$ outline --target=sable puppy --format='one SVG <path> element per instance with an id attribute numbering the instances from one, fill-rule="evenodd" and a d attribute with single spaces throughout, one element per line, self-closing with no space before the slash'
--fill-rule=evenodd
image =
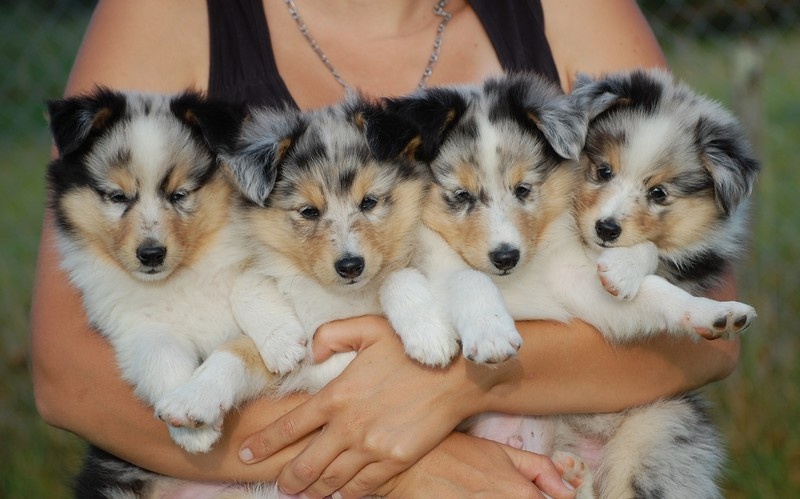
<path id="1" fill-rule="evenodd" d="M 437 89 L 389 102 L 391 107 L 418 124 L 434 181 L 423 216 L 426 227 L 419 266 L 430 279 L 437 295 L 447 297 L 448 310 L 464 345 L 464 355 L 478 362 L 500 362 L 515 354 L 521 343 L 512 319 L 584 320 L 596 326 L 610 342 L 620 343 L 659 333 L 713 337 L 736 334 L 748 326 L 755 314 L 751 307 L 737 302 L 718 302 L 689 294 L 713 286 L 715 279 L 737 252 L 742 240 L 742 205 L 753 184 L 758 165 L 743 140 L 741 131 L 731 115 L 657 70 L 617 74 L 595 82 L 581 78 L 573 95 L 563 96 L 557 88 L 532 75 L 518 74 L 490 80 L 479 87 Z M 479 415 L 464 424 L 472 433 L 551 455 L 564 464 L 581 497 L 718 497 L 714 480 L 722 459 L 722 446 L 697 396 L 688 395 L 617 414 L 545 418 Z"/>

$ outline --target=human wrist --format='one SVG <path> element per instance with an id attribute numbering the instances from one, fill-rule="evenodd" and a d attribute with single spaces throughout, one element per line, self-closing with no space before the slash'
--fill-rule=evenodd
<path id="1" fill-rule="evenodd" d="M 513 378 L 521 372 L 517 358 L 510 360 L 498 365 L 478 364 L 460 356 L 453 361 L 447 375 L 449 385 L 446 390 L 448 398 L 447 405 L 451 410 L 455 419 L 459 422 L 471 416 L 481 413 L 497 410 L 497 400 L 506 392 L 513 383 Z"/>

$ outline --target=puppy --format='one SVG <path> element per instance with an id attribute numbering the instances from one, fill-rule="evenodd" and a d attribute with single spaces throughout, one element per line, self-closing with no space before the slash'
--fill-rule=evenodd
<path id="1" fill-rule="evenodd" d="M 414 158 L 419 142 L 414 125 L 354 94 L 338 105 L 314 111 L 255 109 L 246 121 L 234 151 L 222 155 L 248 204 L 241 213 L 247 236 L 242 245 L 252 258 L 232 289 L 233 315 L 251 340 L 210 356 L 190 380 L 159 404 L 160 414 L 181 424 L 204 425 L 223 419 L 225 412 L 258 391 L 276 397 L 292 391 L 315 392 L 340 373 L 355 354 L 338 354 L 322 364 L 310 364 L 309 350 L 314 332 L 324 322 L 367 314 L 386 314 L 402 338 L 409 354 L 425 364 L 447 363 L 458 351 L 457 339 L 421 273 L 411 267 L 421 207 L 429 182 L 428 167 Z M 170 495 L 237 494 L 248 497 L 281 497 L 274 484 L 236 485 L 186 483 L 152 474 L 102 455 L 94 456 L 108 472 L 123 470 L 136 479 L 127 488 L 145 490 L 144 496 Z M 432 345 L 428 337 L 443 339 Z"/>
<path id="2" fill-rule="evenodd" d="M 389 106 L 418 123 L 435 182 L 423 215 L 425 251 L 419 263 L 436 292 L 446 294 L 451 318 L 461 336 L 465 356 L 479 362 L 501 362 L 514 354 L 521 343 L 512 319 L 585 320 L 598 328 L 611 343 L 622 343 L 665 331 L 671 334 L 713 337 L 736 334 L 748 326 L 755 314 L 751 307 L 737 302 L 718 302 L 689 294 L 712 286 L 736 253 L 742 237 L 741 207 L 752 187 L 758 167 L 735 120 L 726 111 L 675 82 L 665 73 L 638 71 L 593 82 L 583 79 L 570 97 L 532 75 L 510 75 L 475 87 L 431 90 L 419 95 L 391 101 Z M 568 451 L 554 456 L 567 470 L 567 478 L 580 485 L 579 497 L 718 497 L 714 479 L 723 458 L 720 441 L 697 396 L 688 395 L 616 414 L 545 418 L 480 415 L 465 423 L 471 432 L 537 452 Z M 635 272 L 621 267 L 630 255 L 636 256 Z M 589 127 L 585 154 L 580 153 Z"/>
<path id="3" fill-rule="evenodd" d="M 257 256 L 249 271 L 236 288 L 233 302 L 245 331 L 269 329 L 264 342 L 257 346 L 269 370 L 282 377 L 278 394 L 296 390 L 315 392 L 343 369 L 353 354 L 341 354 L 320 365 L 301 364 L 308 356 L 308 346 L 318 326 L 333 320 L 368 314 L 385 314 L 403 339 L 408 355 L 428 365 L 445 365 L 458 351 L 457 339 L 421 273 L 411 267 L 422 202 L 430 180 L 426 166 L 414 158 L 419 141 L 412 125 L 377 105 L 353 95 L 337 106 L 306 113 L 266 110 L 257 111 L 244 129 L 239 152 L 228 160 L 245 197 L 253 203 L 246 215 L 253 253 Z"/>
<path id="4" fill-rule="evenodd" d="M 248 254 L 241 248 L 234 207 L 237 192 L 217 163 L 220 150 L 233 144 L 244 113 L 239 107 L 207 100 L 195 93 L 168 95 L 117 92 L 99 87 L 94 93 L 50 102 L 48 106 L 52 134 L 60 155 L 47 169 L 52 211 L 55 215 L 57 243 L 68 278 L 80 290 L 89 322 L 112 343 L 123 378 L 134 386 L 136 395 L 152 406 L 189 378 L 198 366 L 215 348 L 241 334 L 231 311 L 228 296 Z M 216 439 L 217 432 L 169 427 L 175 441 L 190 451 L 207 439 Z"/>

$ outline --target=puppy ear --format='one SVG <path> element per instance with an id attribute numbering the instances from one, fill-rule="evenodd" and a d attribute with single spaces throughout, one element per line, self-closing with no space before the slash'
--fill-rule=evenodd
<path id="1" fill-rule="evenodd" d="M 415 125 L 400 115 L 383 108 L 376 107 L 363 111 L 360 116 L 363 121 L 362 127 L 371 153 L 379 160 L 384 161 L 404 156 L 413 161 L 417 156 L 418 150 L 421 146 L 422 142 L 421 136 Z"/>
<path id="2" fill-rule="evenodd" d="M 532 125 L 540 132 L 551 147 L 561 158 L 577 160 L 584 145 L 588 126 L 588 118 L 583 110 L 551 83 L 535 75 L 523 75 L 517 76 L 512 80 L 508 90 L 509 103 L 518 121 L 528 126 Z"/>
<path id="3" fill-rule="evenodd" d="M 416 159 L 426 162 L 432 161 L 438 154 L 441 145 L 449 133 L 465 113 L 467 108 L 467 101 L 465 97 L 460 91 L 450 88 L 431 88 L 407 97 L 391 99 L 386 99 L 385 104 L 387 109 L 412 125 L 416 131 L 415 135 L 420 142 L 415 148 L 416 154 Z"/>
<path id="4" fill-rule="evenodd" d="M 72 97 L 64 99 L 48 101 L 47 105 L 50 131 L 59 152 L 62 157 L 76 152 L 91 144 L 100 132 L 110 127 L 124 115 L 126 108 L 126 99 L 123 94 L 103 87 L 99 87 L 91 94 Z"/>
<path id="5" fill-rule="evenodd" d="M 590 121 L 604 113 L 618 107 L 635 108 L 649 114 L 656 108 L 660 101 L 665 88 L 674 84 L 673 78 L 669 72 L 662 69 L 653 68 L 651 69 L 640 69 L 612 74 L 600 79 L 593 80 L 590 76 L 581 73 L 577 74 L 570 96 L 574 103 L 586 113 Z"/>
<path id="6" fill-rule="evenodd" d="M 214 100 L 207 100 L 199 93 L 188 91 L 174 98 L 170 103 L 170 109 L 176 117 L 186 125 L 197 137 L 205 142 L 211 151 L 217 154 L 225 150 L 230 150 L 235 144 L 239 130 L 246 114 L 246 109 L 243 105 Z"/>
<path id="7" fill-rule="evenodd" d="M 726 215 L 732 214 L 751 193 L 760 167 L 759 161 L 754 158 L 743 132 L 733 118 L 725 122 L 704 116 L 698 120 L 695 129 L 695 140 L 702 162 L 709 172 L 714 182 L 716 200 Z"/>
<path id="8" fill-rule="evenodd" d="M 584 73 L 578 73 L 574 82 L 572 90 L 569 97 L 573 104 L 583 111 L 586 115 L 588 120 L 592 120 L 618 103 L 622 97 L 618 94 L 611 91 L 606 82 L 597 81 L 593 79 L 588 75 Z"/>
<path id="9" fill-rule="evenodd" d="M 254 111 L 242 126 L 239 138 L 231 151 L 223 151 L 219 156 L 230 170 L 243 195 L 251 201 L 261 206 L 266 206 L 268 197 L 275 185 L 281 164 L 291 149 L 308 126 L 299 111 L 290 109 L 282 110 L 261 109 Z"/>

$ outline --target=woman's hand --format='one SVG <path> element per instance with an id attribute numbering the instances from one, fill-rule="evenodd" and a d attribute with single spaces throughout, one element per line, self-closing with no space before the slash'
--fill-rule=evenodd
<path id="1" fill-rule="evenodd" d="M 565 484 L 553 463 L 548 457 L 515 449 L 492 441 L 455 432 L 410 468 L 375 492 L 388 498 L 397 497 L 467 497 L 471 498 L 486 497 L 545 498 L 544 493 L 555 499 L 576 497 L 573 486 Z M 351 491 L 341 490 L 342 497 L 351 497 Z"/>
<path id="2" fill-rule="evenodd" d="M 246 463 L 258 462 L 317 429 L 321 429 L 302 453 L 288 463 L 278 477 L 279 487 L 286 493 L 305 493 L 322 496 L 341 489 L 349 495 L 365 495 L 409 467 L 443 440 L 468 413 L 468 403 L 473 405 L 482 387 L 463 373 L 464 361 L 456 361 L 448 369 L 432 369 L 419 365 L 405 355 L 402 344 L 383 317 L 369 316 L 351 320 L 335 322 L 320 328 L 315 339 L 318 360 L 335 351 L 360 351 L 342 374 L 309 400 L 245 441 L 240 455 Z"/>

